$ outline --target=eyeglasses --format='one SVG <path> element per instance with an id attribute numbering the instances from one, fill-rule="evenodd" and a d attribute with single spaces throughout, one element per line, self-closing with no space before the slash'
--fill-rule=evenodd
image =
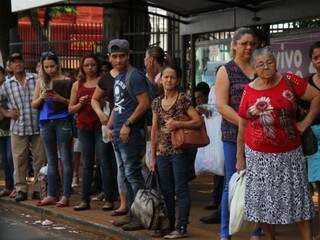
<path id="1" fill-rule="evenodd" d="M 256 70 L 257 69 L 262 68 L 268 67 L 267 68 L 271 67 L 276 63 L 272 60 L 269 60 L 265 62 L 260 62 L 255 65 Z"/>
<path id="2" fill-rule="evenodd" d="M 258 45 L 257 44 L 256 42 L 246 41 L 244 42 L 238 42 L 239 45 L 243 47 L 248 46 L 254 47 Z"/>

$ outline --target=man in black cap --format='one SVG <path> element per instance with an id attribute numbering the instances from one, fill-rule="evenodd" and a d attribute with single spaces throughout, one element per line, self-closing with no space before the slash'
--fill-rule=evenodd
<path id="1" fill-rule="evenodd" d="M 13 76 L 4 82 L 0 89 L 0 112 L 6 117 L 11 118 L 11 128 L 10 126 L 12 151 L 14 166 L 14 180 L 17 193 L 15 199 L 17 202 L 27 200 L 27 186 L 26 177 L 28 162 L 29 147 L 31 147 L 31 151 L 34 158 L 34 191 L 32 195 L 33 199 L 39 199 L 39 192 L 38 183 L 38 177 L 39 171 L 43 164 L 45 157 L 43 145 L 40 138 L 39 125 L 38 111 L 31 106 L 37 77 L 35 74 L 26 73 L 25 71 L 23 58 L 20 53 L 13 53 L 9 58 L 10 67 L 13 73 Z M 8 103 L 9 109 L 6 109 L 2 103 Z"/>
<path id="2" fill-rule="evenodd" d="M 110 41 L 108 46 L 109 58 L 113 66 L 120 74 L 115 78 L 114 89 L 114 108 L 107 126 L 109 138 L 113 141 L 116 158 L 118 163 L 120 163 L 120 169 L 124 176 L 127 190 L 129 210 L 138 190 L 142 188 L 144 184 L 144 180 L 141 172 L 142 166 L 141 160 L 145 150 L 145 141 L 144 116 L 145 112 L 150 108 L 150 99 L 148 93 L 148 87 L 146 78 L 144 74 L 136 69 L 131 67 L 129 63 L 129 44 L 127 40 L 121 39 L 115 39 Z M 123 230 L 137 230 L 143 228 L 138 220 L 133 218 L 130 214 L 122 219 L 114 222 L 114 225 L 121 226 Z"/>

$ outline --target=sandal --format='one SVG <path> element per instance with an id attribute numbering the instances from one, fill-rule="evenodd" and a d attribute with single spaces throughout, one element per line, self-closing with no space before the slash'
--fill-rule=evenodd
<path id="1" fill-rule="evenodd" d="M 127 214 L 129 212 L 127 211 L 121 211 L 115 210 L 111 212 L 111 216 L 123 216 Z"/>
<path id="2" fill-rule="evenodd" d="M 38 206 L 42 206 L 55 205 L 56 203 L 56 199 L 54 198 L 51 199 L 53 200 L 48 200 L 48 197 L 45 198 L 37 203 L 36 205 Z"/>

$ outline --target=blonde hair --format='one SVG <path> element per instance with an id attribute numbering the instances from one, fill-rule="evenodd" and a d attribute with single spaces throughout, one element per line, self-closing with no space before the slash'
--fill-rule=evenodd
<path id="1" fill-rule="evenodd" d="M 57 55 L 52 52 L 46 52 L 44 53 L 43 53 L 40 61 L 41 65 L 39 72 L 38 78 L 41 92 L 46 90 L 48 89 L 52 89 L 52 82 L 50 77 L 45 71 L 43 67 L 43 62 L 46 60 L 51 60 L 55 62 L 58 67 L 58 74 L 59 76 L 62 75 L 62 72 L 60 63 L 58 58 Z"/>

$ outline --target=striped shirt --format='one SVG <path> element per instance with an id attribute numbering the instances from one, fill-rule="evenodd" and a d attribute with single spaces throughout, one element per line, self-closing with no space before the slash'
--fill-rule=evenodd
<path id="1" fill-rule="evenodd" d="M 7 102 L 9 109 L 17 109 L 19 112 L 19 117 L 17 120 L 11 119 L 10 129 L 11 133 L 16 135 L 23 136 L 39 134 L 39 123 L 38 110 L 33 108 L 31 104 L 32 102 L 34 92 L 36 83 L 37 74 L 26 73 L 26 81 L 24 87 L 16 80 L 15 75 L 5 81 L 2 85 L 0 89 L 0 103 L 3 107 Z"/>

